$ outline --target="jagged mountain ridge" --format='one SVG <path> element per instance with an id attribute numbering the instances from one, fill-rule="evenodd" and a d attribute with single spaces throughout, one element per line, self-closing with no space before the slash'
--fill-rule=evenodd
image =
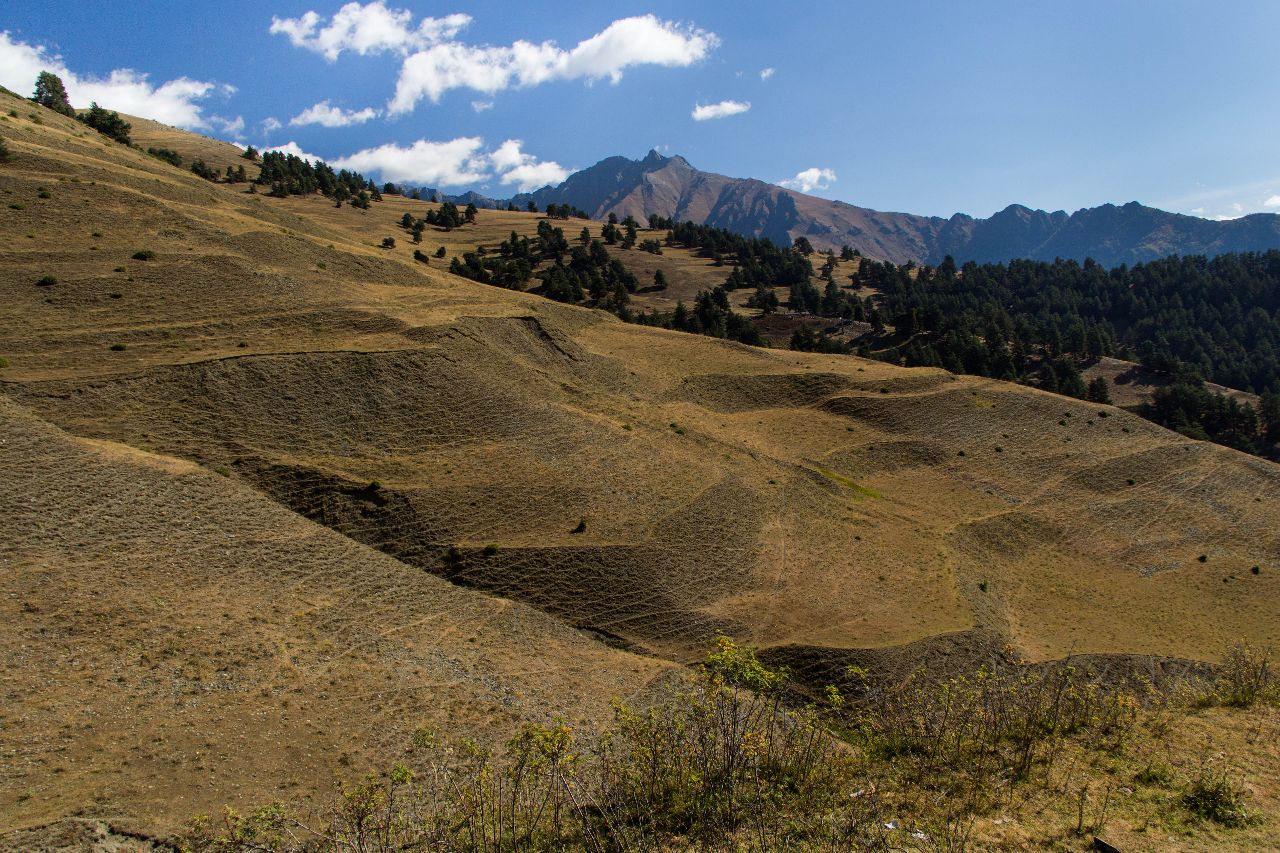
<path id="1" fill-rule="evenodd" d="M 711 225 L 746 235 L 787 242 L 803 236 L 818 248 L 837 248 L 847 244 L 870 257 L 898 262 L 936 263 L 949 254 L 958 261 L 998 262 L 1016 259 L 1091 258 L 1107 266 L 1151 260 L 1173 254 L 1215 254 L 1280 248 L 1280 214 L 1256 214 L 1229 221 L 1215 221 L 1164 211 L 1135 202 L 1082 209 L 1069 215 L 1064 211 L 1048 212 L 1014 204 L 984 220 L 959 213 L 947 218 L 879 211 L 816 197 L 754 179 L 737 179 L 697 169 L 681 156 L 666 157 L 653 150 L 640 161 L 615 155 L 569 176 L 563 183 L 509 199 L 522 210 L 530 200 L 543 209 L 548 204 L 570 204 L 597 218 L 631 215 L 644 222 L 649 213 Z M 468 193 L 464 196 L 425 196 L 475 204 L 482 207 L 505 207 L 509 202 Z"/>

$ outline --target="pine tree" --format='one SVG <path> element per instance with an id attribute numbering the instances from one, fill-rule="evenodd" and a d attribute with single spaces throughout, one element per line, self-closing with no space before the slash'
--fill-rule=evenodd
<path id="1" fill-rule="evenodd" d="M 1112 402 L 1108 380 L 1102 376 L 1097 376 L 1088 382 L 1087 393 L 1087 397 L 1090 401 L 1102 404 L 1111 404 Z"/>
<path id="2" fill-rule="evenodd" d="M 101 133 L 127 146 L 131 143 L 130 135 L 131 125 L 123 120 L 117 112 L 104 109 L 95 102 L 91 102 L 90 109 L 83 115 L 77 117 L 80 121 Z"/>
<path id="3" fill-rule="evenodd" d="M 54 111 L 70 117 L 76 117 L 75 109 L 70 105 L 65 87 L 62 80 L 56 75 L 47 71 L 43 71 L 37 76 L 35 91 L 31 100 Z"/>

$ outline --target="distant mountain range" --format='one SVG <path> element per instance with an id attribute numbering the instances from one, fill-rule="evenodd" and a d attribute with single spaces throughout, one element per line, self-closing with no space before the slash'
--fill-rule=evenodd
<path id="1" fill-rule="evenodd" d="M 846 244 L 870 257 L 894 261 L 936 263 L 949 254 L 957 261 L 999 262 L 1014 259 L 1092 258 L 1105 265 L 1131 264 L 1174 254 L 1213 254 L 1280 248 L 1280 214 L 1255 214 L 1230 221 L 1214 221 L 1160 210 L 1134 202 L 1083 209 L 1071 214 L 1030 209 L 1016 203 L 984 220 L 958 213 L 948 218 L 879 211 L 811 196 L 758 180 L 733 178 L 698 170 L 680 156 L 665 157 L 652 150 L 642 161 L 613 156 L 568 177 L 563 183 L 509 199 L 493 199 L 474 193 L 448 197 L 429 190 L 433 198 L 486 207 L 526 206 L 531 199 L 543 210 L 547 204 L 569 204 L 598 219 L 613 213 L 645 221 L 650 214 L 707 224 L 750 236 L 762 236 L 785 244 L 803 235 L 817 248 L 839 248 Z"/>

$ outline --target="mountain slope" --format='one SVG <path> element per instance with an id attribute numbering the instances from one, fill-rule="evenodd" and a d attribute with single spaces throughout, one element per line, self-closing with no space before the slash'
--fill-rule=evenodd
<path id="1" fill-rule="evenodd" d="M 542 713 L 599 722 L 611 695 L 629 695 L 701 653 L 718 630 L 777 652 L 803 647 L 811 657 L 932 640 L 993 636 L 1032 661 L 1082 653 L 1211 659 L 1240 636 L 1265 644 L 1280 638 L 1280 467 L 1174 434 L 1123 412 L 1003 383 L 844 357 L 759 349 L 621 322 L 611 316 L 465 280 L 414 260 L 412 246 L 377 248 L 403 215 L 425 205 L 393 196 L 363 212 L 315 197 L 272 199 L 214 185 L 50 115 L 3 125 L 14 159 L 0 168 L 0 188 L 17 206 L 0 214 L 0 397 L 13 453 L 0 454 L 5 505 L 21 507 L 20 524 L 0 527 L 8 588 L 0 641 L 22 673 L 20 727 L 0 726 L 0 748 L 25 785 L 38 786 L 45 746 L 71 718 L 40 716 L 79 688 L 95 699 L 138 689 L 64 745 L 78 762 L 101 747 L 104 767 L 139 761 L 140 736 L 175 738 L 179 719 L 206 739 L 150 752 L 138 775 L 177 754 L 172 786 L 203 803 L 237 798 L 245 776 L 198 774 L 221 752 L 240 754 L 246 726 L 289 723 L 250 743 L 262 787 L 389 764 L 415 725 L 442 719 L 467 733 L 491 734 Z M 97 762 L 50 784 L 56 796 L 6 803 L 5 826 L 25 825 L 82 808 L 172 827 L 185 803 L 161 809 L 146 790 L 99 785 Z M 234 666 L 237 702 L 273 698 L 238 717 L 218 702 L 219 662 L 208 653 L 223 630 L 255 639 Z M 156 676 L 136 644 L 175 635 L 179 655 Z M 533 215 L 481 210 L 479 223 L 449 233 L 459 246 L 472 228 L 504 231 Z M 316 758 L 349 733 L 366 745 L 342 771 Z M 88 651 L 74 657 L 66 634 L 89 614 Z M 339 656 L 356 660 L 349 682 L 318 677 Z"/>
<path id="2" fill-rule="evenodd" d="M 911 260 L 934 264 L 951 254 L 957 261 L 998 262 L 1021 258 L 1050 261 L 1058 257 L 1082 260 L 1089 257 L 1107 266 L 1150 260 L 1172 254 L 1213 254 L 1280 248 L 1280 214 L 1256 214 L 1232 221 L 1218 222 L 1162 211 L 1132 202 L 1121 207 L 1110 204 L 1073 213 L 1036 211 L 1014 204 L 985 220 L 958 214 L 948 219 L 878 211 L 810 196 L 753 179 L 736 179 L 695 169 L 682 156 L 664 157 L 653 150 L 641 161 L 614 156 L 569 177 L 564 183 L 515 198 L 521 208 L 530 198 L 540 206 L 569 203 L 598 218 L 630 215 L 643 222 L 650 214 L 707 224 L 784 243 L 805 236 L 815 247 L 837 249 L 846 244 L 869 257 L 903 263 Z"/>

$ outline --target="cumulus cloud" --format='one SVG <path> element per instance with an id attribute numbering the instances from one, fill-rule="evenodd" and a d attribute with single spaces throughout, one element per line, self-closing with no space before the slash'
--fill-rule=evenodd
<path id="1" fill-rule="evenodd" d="M 326 99 L 310 107 L 291 119 L 289 123 L 291 126 L 320 125 L 331 128 L 341 127 L 362 124 L 377 117 L 380 113 L 372 108 L 367 108 L 357 111 L 348 111 L 334 106 Z"/>
<path id="2" fill-rule="evenodd" d="M 211 120 L 215 128 L 220 132 L 224 134 L 239 138 L 242 134 L 245 127 L 245 122 L 242 116 L 237 116 L 233 119 L 217 116 L 213 116 Z"/>
<path id="3" fill-rule="evenodd" d="M 269 134 L 283 127 L 283 125 L 279 120 L 274 117 L 269 117 L 260 122 L 264 133 Z"/>
<path id="4" fill-rule="evenodd" d="M 477 100 L 471 102 L 471 107 L 477 114 L 491 109 L 494 107 L 494 102 L 488 101 Z"/>
<path id="5" fill-rule="evenodd" d="M 503 184 L 515 184 L 522 193 L 550 185 L 562 183 L 570 172 L 555 161 L 539 161 L 531 155 L 524 153 L 521 149 L 523 142 L 519 140 L 507 140 L 490 154 L 490 161 L 497 174 L 499 182 Z"/>
<path id="6" fill-rule="evenodd" d="M 772 77 L 777 71 L 772 67 L 768 67 L 761 70 L 759 76 L 762 81 L 766 81 Z"/>
<path id="7" fill-rule="evenodd" d="M 722 118 L 746 112 L 750 109 L 750 103 L 727 100 L 718 103 L 705 105 L 696 105 L 691 114 L 692 118 L 696 121 L 702 121 Z"/>
<path id="8" fill-rule="evenodd" d="M 331 162 L 333 166 L 366 173 L 378 172 L 384 181 L 427 184 L 445 187 L 479 183 L 490 177 L 488 157 L 483 152 L 483 140 L 478 137 L 463 137 L 443 142 L 419 140 L 406 147 L 395 144 L 387 144 L 359 151 Z"/>
<path id="9" fill-rule="evenodd" d="M 335 61 L 344 50 L 362 55 L 390 52 L 406 53 L 453 37 L 472 22 L 469 15 L 458 13 L 439 18 L 425 17 L 415 28 L 412 24 L 413 13 L 407 9 L 389 9 L 382 1 L 364 4 L 353 2 L 345 4 L 323 27 L 324 18 L 315 11 L 308 11 L 298 18 L 273 18 L 269 33 L 286 35 L 293 45 L 321 54 L 330 61 Z"/>
<path id="10" fill-rule="evenodd" d="M 37 75 L 46 70 L 58 75 L 65 84 L 70 102 L 77 107 L 87 107 L 94 101 L 107 108 L 188 129 L 210 129 L 212 120 L 203 114 L 201 101 L 213 95 L 229 95 L 235 91 L 234 87 L 182 77 L 155 86 L 149 80 L 147 74 L 130 69 L 116 69 L 104 78 L 80 76 L 69 69 L 61 57 L 50 53 L 42 46 L 29 44 L 13 39 L 7 30 L 0 33 L 0 84 L 12 90 L 24 93 L 33 89 Z"/>
<path id="11" fill-rule="evenodd" d="M 643 64 L 683 68 L 705 58 L 719 42 L 713 33 L 663 20 L 651 14 L 616 20 L 603 30 L 566 51 L 550 41 L 535 44 L 521 39 L 508 46 L 473 46 L 453 39 L 471 19 L 465 15 L 451 15 L 443 19 L 426 18 L 414 28 L 409 10 L 393 10 L 378 2 L 365 5 L 350 3 L 343 7 L 327 26 L 315 11 L 294 19 L 274 19 L 270 32 L 287 35 L 292 43 L 334 60 L 346 49 L 362 54 L 393 51 L 405 56 L 388 110 L 393 114 L 409 112 L 424 98 L 436 103 L 450 89 L 467 89 L 490 95 L 509 88 L 529 87 L 555 80 L 608 79 L 617 84 L 626 69 Z"/>
<path id="12" fill-rule="evenodd" d="M 271 146 L 261 149 L 265 152 L 279 152 L 287 155 L 290 154 L 313 162 L 323 159 L 306 152 L 294 141 L 290 141 L 281 145 Z"/>
<path id="13" fill-rule="evenodd" d="M 1269 197 L 1263 202 L 1263 206 L 1268 207 L 1280 207 L 1280 193 Z"/>
<path id="14" fill-rule="evenodd" d="M 794 178 L 778 182 L 781 186 L 807 193 L 816 190 L 826 190 L 831 183 L 837 180 L 835 172 L 828 168 L 813 167 L 799 172 Z"/>
<path id="15" fill-rule="evenodd" d="M 541 161 L 522 150 L 522 140 L 507 140 L 490 151 L 480 137 L 462 137 L 445 141 L 419 140 L 404 146 L 392 143 L 366 149 L 327 161 L 334 167 L 378 174 L 383 181 L 443 187 L 483 184 L 491 180 L 514 185 L 522 192 L 562 182 L 570 172 L 554 161 Z M 278 151 L 314 161 L 319 158 L 302 150 L 294 141 L 280 145 L 264 147 L 264 151 Z"/>

